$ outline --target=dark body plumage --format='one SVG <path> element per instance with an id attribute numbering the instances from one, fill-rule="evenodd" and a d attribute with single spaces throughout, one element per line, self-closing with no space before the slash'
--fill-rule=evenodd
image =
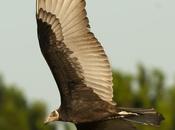
<path id="1" fill-rule="evenodd" d="M 77 129 L 78 130 L 136 130 L 136 128 L 129 122 L 127 122 L 122 119 L 114 119 L 116 120 L 112 119 L 114 120 L 108 120 L 96 122 L 87 123 L 79 124 L 76 125 Z"/>
<path id="2" fill-rule="evenodd" d="M 36 14 L 38 29 L 38 37 L 41 51 L 48 64 L 58 86 L 61 97 L 61 104 L 60 108 L 50 115 L 48 122 L 58 120 L 76 123 L 78 130 L 84 130 L 81 128 L 88 128 L 87 126 L 94 128 L 96 130 L 105 129 L 103 130 L 122 129 L 127 129 L 130 125 L 129 121 L 133 121 L 138 123 L 154 125 L 159 125 L 163 117 L 153 109 L 119 108 L 112 100 L 113 95 L 112 82 L 112 73 L 108 59 L 101 45 L 90 30 L 88 20 L 86 16 L 85 5 L 85 0 L 37 0 L 37 14 Z M 127 125 L 122 125 L 124 121 Z M 107 127 L 102 128 L 103 124 Z M 130 127 L 131 130 L 135 127 Z"/>

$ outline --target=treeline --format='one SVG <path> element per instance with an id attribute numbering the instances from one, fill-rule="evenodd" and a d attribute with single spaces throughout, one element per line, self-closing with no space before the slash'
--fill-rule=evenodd
<path id="1" fill-rule="evenodd" d="M 121 106 L 137 107 L 146 108 L 154 108 L 158 111 L 164 115 L 165 119 L 162 123 L 161 126 L 156 128 L 148 126 L 137 126 L 142 130 L 175 130 L 175 84 L 170 85 L 172 86 L 168 86 L 164 83 L 166 79 L 164 73 L 160 70 L 156 69 L 150 70 L 146 70 L 142 65 L 138 65 L 138 70 L 136 75 L 119 72 L 114 71 L 113 75 L 114 79 L 113 78 L 114 86 L 114 98 L 120 107 Z"/>
<path id="2" fill-rule="evenodd" d="M 21 91 L 15 86 L 13 85 L 9 85 L 5 84 L 2 77 L 0 77 L 0 130 L 56 130 L 56 127 L 52 125 L 43 125 L 43 121 L 46 115 L 46 107 L 44 103 L 36 101 L 30 104 L 27 101 L 25 97 Z"/>
<path id="3" fill-rule="evenodd" d="M 114 95 L 114 99 L 119 106 L 136 107 L 152 108 L 152 107 L 156 108 L 159 112 L 163 114 L 165 118 L 161 126 L 156 128 L 148 126 L 143 126 L 137 125 L 138 129 L 143 130 L 175 130 L 175 83 L 168 87 L 165 83 L 166 78 L 162 71 L 157 69 L 151 70 L 147 70 L 141 65 L 139 64 L 137 74 L 133 74 L 125 73 L 119 71 L 113 70 Z M 31 105 L 26 101 L 25 97 L 20 90 L 18 90 L 16 86 L 12 86 L 6 85 L 0 77 L 0 130 L 12 130 L 10 129 L 17 130 L 56 130 L 56 127 L 52 125 L 43 125 L 43 121 L 46 116 L 46 107 L 43 103 L 34 101 Z M 69 130 L 73 130 L 74 128 L 66 123 L 62 129 Z"/>

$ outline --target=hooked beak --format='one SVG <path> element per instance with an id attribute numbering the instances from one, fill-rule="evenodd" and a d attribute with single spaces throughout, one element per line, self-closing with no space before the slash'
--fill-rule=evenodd
<path id="1" fill-rule="evenodd" d="M 53 122 L 57 120 L 57 118 L 53 117 L 48 117 L 44 122 L 45 126 L 46 125 L 49 123 Z"/>
<path id="2" fill-rule="evenodd" d="M 45 125 L 52 122 L 60 120 L 59 119 L 59 113 L 57 111 L 53 111 L 46 119 L 44 122 Z"/>
<path id="3" fill-rule="evenodd" d="M 47 118 L 44 122 L 44 125 L 46 125 L 50 122 L 52 121 Z"/>

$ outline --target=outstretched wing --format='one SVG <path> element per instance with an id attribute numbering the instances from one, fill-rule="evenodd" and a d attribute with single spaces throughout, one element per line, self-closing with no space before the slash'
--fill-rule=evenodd
<path id="1" fill-rule="evenodd" d="M 90 31 L 88 19 L 86 15 L 85 6 L 85 0 L 37 0 L 37 10 L 36 14 L 38 26 L 38 34 L 40 46 L 42 52 L 51 70 L 59 88 L 61 96 L 62 104 L 66 105 L 76 100 L 83 101 L 94 101 L 101 100 L 111 104 L 113 104 L 112 97 L 113 99 L 112 78 L 112 74 L 109 62 L 107 57 L 101 45 L 98 41 Z"/>

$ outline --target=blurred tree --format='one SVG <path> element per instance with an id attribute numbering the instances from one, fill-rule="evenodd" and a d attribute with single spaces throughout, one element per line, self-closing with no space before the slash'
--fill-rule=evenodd
<path id="1" fill-rule="evenodd" d="M 134 103 L 134 107 L 149 107 L 150 105 L 150 99 L 149 95 L 150 87 L 147 86 L 150 86 L 150 81 L 149 76 L 147 72 L 144 68 L 143 65 L 139 64 L 138 67 L 138 73 L 135 80 L 136 80 L 137 84 L 138 84 L 138 88 L 139 90 L 134 97 L 135 97 L 133 103 Z"/>
<path id="2" fill-rule="evenodd" d="M 172 96 L 169 98 L 171 98 L 171 102 L 170 107 L 171 107 L 171 111 L 170 115 L 172 116 L 172 121 L 170 122 L 174 125 L 172 125 L 172 130 L 175 130 L 175 102 L 174 104 L 175 100 L 175 86 L 174 84 L 170 90 L 170 94 L 168 95 Z"/>
<path id="3" fill-rule="evenodd" d="M 154 76 L 152 76 L 154 91 L 155 89 L 156 93 L 154 93 L 153 102 L 152 106 L 153 104 L 155 107 L 157 100 L 161 100 L 163 98 L 164 94 L 163 91 L 164 93 L 164 85 L 165 87 L 164 81 L 165 77 L 164 79 L 164 75 L 160 70 L 156 69 L 154 71 L 153 69 L 152 75 Z"/>
<path id="4" fill-rule="evenodd" d="M 161 127 L 142 126 L 138 125 L 137 124 L 138 129 L 143 130 L 175 130 L 175 107 L 174 103 L 175 97 L 175 85 L 172 87 L 165 86 L 165 81 L 164 83 L 165 78 L 163 73 L 159 70 L 155 69 L 151 71 L 147 70 L 141 65 L 139 65 L 138 68 L 138 72 L 136 76 L 135 75 L 127 74 L 115 71 L 113 71 L 114 81 L 114 98 L 120 106 L 126 106 L 126 102 L 127 103 L 131 106 L 136 107 L 153 108 L 152 107 L 156 108 L 159 112 L 163 114 L 166 120 L 162 122 Z M 130 98 L 131 99 L 129 104 L 128 102 L 128 94 Z M 128 75 L 130 75 L 130 80 L 128 83 Z M 134 89 L 132 88 L 137 88 L 136 90 L 132 91 Z"/>
<path id="5" fill-rule="evenodd" d="M 113 77 L 113 83 L 114 83 L 113 87 L 114 91 L 113 90 L 114 95 L 113 100 L 114 98 L 114 102 L 115 100 L 120 107 L 122 105 L 126 107 L 128 106 L 132 106 L 133 97 L 132 92 L 133 94 L 132 90 L 132 86 L 131 88 L 132 82 L 131 84 L 132 80 L 133 80 L 131 75 L 127 74 L 123 74 L 119 72 L 117 74 L 114 70 Z"/>
<path id="6" fill-rule="evenodd" d="M 43 126 L 43 120 L 45 116 L 46 112 L 46 108 L 44 104 L 39 102 L 35 102 L 31 105 L 29 106 L 24 96 L 21 91 L 18 90 L 16 86 L 12 85 L 6 85 L 3 81 L 2 76 L 0 76 L 0 130 L 54 130 L 56 129 L 53 125 Z"/>

